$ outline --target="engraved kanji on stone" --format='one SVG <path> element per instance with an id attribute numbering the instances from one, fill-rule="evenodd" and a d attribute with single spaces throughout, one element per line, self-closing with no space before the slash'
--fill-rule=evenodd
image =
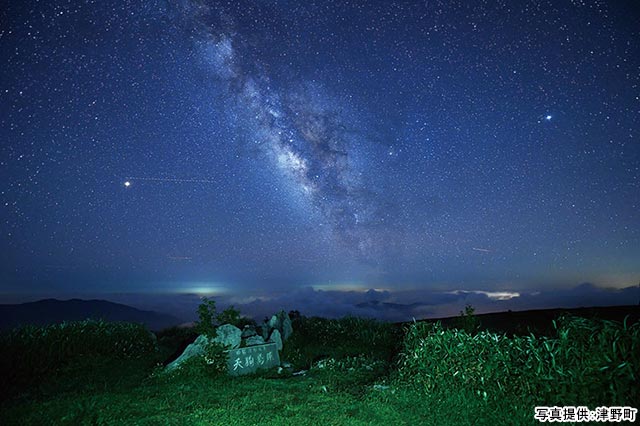
<path id="1" fill-rule="evenodd" d="M 242 369 L 243 367 L 242 363 L 241 362 L 240 358 L 236 358 L 234 362 L 233 370 L 235 371 L 236 370 L 239 368 Z"/>

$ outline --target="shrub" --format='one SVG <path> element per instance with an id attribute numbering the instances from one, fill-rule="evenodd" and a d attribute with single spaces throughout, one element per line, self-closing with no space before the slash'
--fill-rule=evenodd
<path id="1" fill-rule="evenodd" d="M 165 346 L 169 348 L 174 348 L 179 346 L 186 342 L 193 342 L 198 335 L 194 327 L 183 327 L 175 326 L 163 330 L 156 333 L 159 345 Z"/>
<path id="2" fill-rule="evenodd" d="M 382 360 L 363 355 L 358 356 L 349 356 L 339 359 L 329 358 L 323 359 L 313 364 L 314 377 L 319 379 L 331 389 L 340 391 L 347 392 L 353 395 L 360 396 L 366 392 L 367 385 L 371 385 L 387 372 L 388 363 Z"/>
<path id="3" fill-rule="evenodd" d="M 556 325 L 557 336 L 553 338 L 538 338 L 533 335 L 522 337 L 510 337 L 485 331 L 472 335 L 463 330 L 444 330 L 440 323 L 431 324 L 421 323 L 415 324 L 408 330 L 399 363 L 398 378 L 426 392 L 442 392 L 471 391 L 485 399 L 500 399 L 506 392 L 528 395 L 533 398 L 538 398 L 547 405 L 556 404 L 569 405 L 573 404 L 628 405 L 640 399 L 639 369 L 640 365 L 640 322 L 630 326 L 608 321 L 563 316 Z"/>
<path id="4" fill-rule="evenodd" d="M 86 320 L 74 322 L 65 322 L 42 327 L 26 326 L 0 334 L 0 349 L 2 353 L 0 360 L 0 373 L 9 385 L 28 385 L 39 381 L 48 374 L 57 370 L 74 360 L 90 357 L 104 357 L 117 359 L 138 358 L 153 353 L 157 350 L 156 337 L 141 324 Z"/>
<path id="5" fill-rule="evenodd" d="M 215 374 L 219 374 L 226 373 L 227 369 L 228 354 L 225 351 L 225 347 L 217 342 L 210 341 L 205 348 L 204 356 L 204 360 L 208 367 L 208 370 Z"/>
<path id="6" fill-rule="evenodd" d="M 195 324 L 195 331 L 199 334 L 203 334 L 209 336 L 215 336 L 215 329 L 217 325 L 230 324 L 242 329 L 246 325 L 255 325 L 255 321 L 249 318 L 242 317 L 239 310 L 235 309 L 234 306 L 230 306 L 223 311 L 217 314 L 216 311 L 215 300 L 204 297 L 197 311 L 199 319 Z"/>
<path id="7" fill-rule="evenodd" d="M 478 317 L 474 315 L 475 309 L 469 303 L 465 308 L 464 312 L 460 310 L 460 315 L 456 319 L 454 323 L 456 327 L 465 331 L 470 334 L 475 333 L 480 330 L 480 321 Z"/>
<path id="8" fill-rule="evenodd" d="M 321 358 L 330 357 L 337 359 L 365 355 L 390 361 L 396 352 L 397 344 L 400 340 L 399 334 L 393 325 L 372 320 L 353 317 L 346 317 L 339 319 L 327 319 L 315 317 L 309 318 L 302 316 L 293 321 L 294 332 L 284 346 L 283 357 L 297 367 L 302 368 L 309 368 L 313 362 Z"/>
<path id="9" fill-rule="evenodd" d="M 218 324 L 230 324 L 236 326 L 236 327 L 240 325 L 241 316 L 240 315 L 240 311 L 234 308 L 234 306 L 229 306 L 229 307 L 219 314 L 218 313 L 217 320 Z"/>
<path id="10" fill-rule="evenodd" d="M 215 336 L 215 327 L 214 320 L 216 317 L 216 313 L 215 300 L 204 297 L 201 304 L 198 307 L 197 313 L 198 313 L 199 320 L 195 322 L 195 329 L 198 334 L 203 334 L 209 336 Z"/>

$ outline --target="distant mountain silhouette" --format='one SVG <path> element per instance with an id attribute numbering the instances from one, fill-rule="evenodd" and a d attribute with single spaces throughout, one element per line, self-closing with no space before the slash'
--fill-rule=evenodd
<path id="1" fill-rule="evenodd" d="M 151 330 L 157 331 L 181 323 L 180 319 L 167 314 L 141 310 L 125 305 L 102 300 L 86 300 L 74 299 L 68 300 L 46 299 L 41 301 L 18 304 L 8 304 L 0 305 L 0 329 L 5 330 L 28 324 L 37 325 L 45 325 L 67 321 L 75 321 L 89 319 L 102 319 L 106 321 L 121 321 L 139 323 L 143 323 Z"/>
<path id="2" fill-rule="evenodd" d="M 599 306 L 591 307 L 538 309 L 522 311 L 512 311 L 480 314 L 475 315 L 481 323 L 481 328 L 496 333 L 528 335 L 530 331 L 537 335 L 554 336 L 553 320 L 564 314 L 568 314 L 584 318 L 616 321 L 622 323 L 626 320 L 628 326 L 640 321 L 640 306 L 634 305 L 625 305 L 621 306 Z M 437 318 L 423 319 L 418 321 L 430 323 L 439 322 L 445 327 L 456 327 L 459 317 L 447 317 L 445 318 Z"/>

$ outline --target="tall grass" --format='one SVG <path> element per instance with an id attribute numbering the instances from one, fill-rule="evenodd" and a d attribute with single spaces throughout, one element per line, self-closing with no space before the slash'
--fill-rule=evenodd
<path id="1" fill-rule="evenodd" d="M 408 329 L 399 361 L 398 379 L 428 393 L 441 392 L 471 391 L 484 400 L 498 400 L 506 394 L 516 394 L 549 405 L 553 404 L 566 405 L 590 404 L 594 405 L 635 405 L 640 399 L 639 369 L 640 365 L 640 322 L 633 325 L 602 320 L 589 320 L 579 317 L 565 316 L 553 323 L 557 334 L 552 338 L 534 336 L 514 337 L 483 331 L 473 335 L 463 330 L 446 330 L 439 324 L 416 323 Z"/>
<path id="2" fill-rule="evenodd" d="M 84 320 L 86 321 L 68 322 L 41 327 L 26 326 L 0 334 L 0 374 L 8 388 L 25 386 L 37 383 L 47 376 L 71 362 L 81 358 L 102 357 L 121 359 L 137 358 L 155 352 L 157 348 L 155 336 L 140 324 L 107 322 L 96 320 Z"/>
<path id="3" fill-rule="evenodd" d="M 348 357 L 371 357 L 390 361 L 397 351 L 401 337 L 401 330 L 388 323 L 379 322 L 375 320 L 352 317 L 346 317 L 339 319 L 329 319 L 302 316 L 293 321 L 294 332 L 284 346 L 283 358 L 300 368 L 309 368 L 313 362 L 323 358 L 342 359 Z"/>

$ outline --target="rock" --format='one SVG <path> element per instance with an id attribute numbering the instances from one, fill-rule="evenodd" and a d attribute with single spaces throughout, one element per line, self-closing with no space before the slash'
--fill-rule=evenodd
<path id="1" fill-rule="evenodd" d="M 209 339 L 204 335 L 200 335 L 192 344 L 188 345 L 182 354 L 175 360 L 166 366 L 166 371 L 171 371 L 178 367 L 188 359 L 198 356 L 202 356 L 204 354 L 204 350 L 209 341 Z"/>
<path id="2" fill-rule="evenodd" d="M 216 337 L 211 339 L 204 335 L 200 335 L 192 344 L 188 345 L 182 354 L 174 361 L 167 365 L 166 371 L 171 371 L 178 367 L 188 359 L 199 356 L 203 356 L 207 345 L 210 341 L 218 343 L 228 348 L 234 349 L 240 347 L 242 330 L 232 325 L 226 324 L 216 328 Z"/>
<path id="3" fill-rule="evenodd" d="M 275 329 L 279 330 L 282 338 L 285 341 L 290 337 L 293 331 L 291 320 L 286 312 L 283 310 L 272 316 L 267 325 L 269 329 L 268 331 Z"/>
<path id="4" fill-rule="evenodd" d="M 225 324 L 217 327 L 216 332 L 216 337 L 212 340 L 224 346 L 229 349 L 235 349 L 239 347 L 241 342 L 242 336 L 241 338 L 242 332 L 239 328 L 229 324 Z"/>
<path id="5" fill-rule="evenodd" d="M 282 329 L 280 330 L 282 334 L 283 340 L 285 341 L 291 336 L 293 332 L 292 323 L 288 315 L 282 311 L 283 316 L 282 321 Z"/>
<path id="6" fill-rule="evenodd" d="M 254 327 L 250 325 L 246 325 L 242 331 L 242 333 L 241 337 L 244 339 L 254 336 L 258 335 L 257 334 L 255 327 Z"/>
<path id="7" fill-rule="evenodd" d="M 270 330 L 276 329 L 280 330 L 282 326 L 281 320 L 278 314 L 271 316 L 271 318 L 267 324 Z"/>
<path id="8" fill-rule="evenodd" d="M 282 338 L 279 330 L 278 329 L 274 329 L 271 334 L 269 338 L 269 342 L 276 343 L 278 351 L 282 350 L 283 346 Z"/>
<path id="9" fill-rule="evenodd" d="M 265 344 L 265 340 L 261 337 L 263 336 L 256 335 L 249 337 L 245 340 L 246 346 L 253 346 L 263 344 Z"/>

